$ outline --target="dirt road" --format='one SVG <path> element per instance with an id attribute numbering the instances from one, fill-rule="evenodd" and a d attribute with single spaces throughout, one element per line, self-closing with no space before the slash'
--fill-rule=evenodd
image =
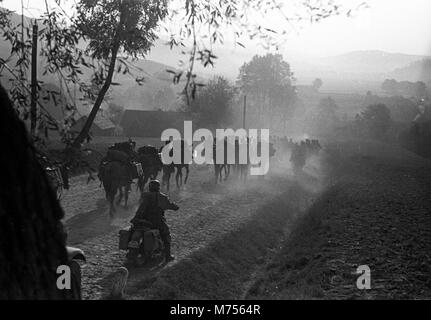
<path id="1" fill-rule="evenodd" d="M 300 177 L 293 177 L 283 164 L 272 166 L 272 174 L 264 179 L 251 178 L 245 185 L 230 182 L 217 186 L 212 183 L 213 171 L 205 167 L 191 167 L 190 184 L 181 190 L 169 194 L 182 208 L 177 212 L 167 213 L 167 219 L 172 231 L 173 251 L 178 258 L 166 266 L 158 265 L 130 270 L 126 299 L 200 299 L 275 298 L 279 299 L 326 298 L 346 299 L 351 298 L 430 298 L 430 266 L 429 248 L 431 244 L 430 197 L 431 166 L 429 162 L 398 147 L 383 143 L 352 141 L 328 144 L 320 158 L 307 164 L 306 173 Z M 69 232 L 69 243 L 84 249 L 88 257 L 88 264 L 83 270 L 83 296 L 87 299 L 99 299 L 108 296 L 112 274 L 124 264 L 125 254 L 117 249 L 118 230 L 125 225 L 137 209 L 137 193 L 133 191 L 129 209 L 120 209 L 114 222 L 110 223 L 102 190 L 96 182 L 86 184 L 86 177 L 77 177 L 72 182 L 72 188 L 62 200 L 66 213 L 66 225 Z M 361 291 L 356 288 L 356 267 L 366 264 L 372 269 L 372 291 Z"/>
<path id="2" fill-rule="evenodd" d="M 295 217 L 307 208 L 315 195 L 322 180 L 315 171 L 309 181 L 296 181 L 282 168 L 283 174 L 278 174 L 260 179 L 253 177 L 245 184 L 229 182 L 216 186 L 212 182 L 213 174 L 212 167 L 192 166 L 189 180 L 189 184 L 179 191 L 170 192 L 170 197 L 179 204 L 180 210 L 176 212 L 167 212 L 166 217 L 172 233 L 173 252 L 177 259 L 169 265 L 131 269 L 127 291 L 127 299 L 153 298 L 157 299 L 170 298 L 238 298 L 242 296 L 256 271 L 274 251 L 291 225 Z M 134 189 L 127 209 L 119 207 L 115 220 L 111 222 L 108 217 L 108 206 L 104 198 L 104 193 L 97 182 L 86 183 L 86 175 L 72 179 L 71 188 L 64 196 L 62 203 L 66 213 L 65 224 L 68 231 L 68 244 L 84 249 L 89 262 L 83 269 L 83 299 L 98 299 L 106 297 L 109 292 L 112 274 L 125 263 L 125 252 L 118 251 L 118 230 L 127 225 L 137 208 L 138 194 Z M 319 170 L 316 166 L 310 169 Z"/>

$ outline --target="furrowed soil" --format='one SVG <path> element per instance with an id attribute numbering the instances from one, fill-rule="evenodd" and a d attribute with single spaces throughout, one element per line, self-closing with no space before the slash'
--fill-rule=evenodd
<path id="1" fill-rule="evenodd" d="M 259 272 L 244 297 L 249 299 L 431 299 L 431 167 L 430 162 L 397 147 L 380 143 L 351 141 L 332 143 L 326 146 L 326 156 L 324 161 L 328 176 L 328 186 L 311 207 L 298 221 L 283 243 L 282 247 Z M 357 289 L 357 266 L 367 265 L 371 272 L 371 290 L 361 290 Z"/>

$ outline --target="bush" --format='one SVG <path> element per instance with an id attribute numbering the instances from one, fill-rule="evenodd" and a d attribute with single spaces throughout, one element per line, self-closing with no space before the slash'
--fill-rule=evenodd
<path id="1" fill-rule="evenodd" d="M 388 130 L 392 123 L 390 111 L 385 104 L 374 104 L 368 106 L 361 114 L 357 116 L 357 120 L 359 124 L 362 128 L 366 130 L 367 134 L 372 138 L 381 139 L 385 137 Z"/>

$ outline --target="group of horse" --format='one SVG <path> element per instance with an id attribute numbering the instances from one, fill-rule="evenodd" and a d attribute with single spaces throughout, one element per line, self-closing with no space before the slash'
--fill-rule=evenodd
<path id="1" fill-rule="evenodd" d="M 105 156 L 100 162 L 98 176 L 110 206 L 109 211 L 111 218 L 115 211 L 114 199 L 119 194 L 117 205 L 124 199 L 124 204 L 127 208 L 128 197 L 132 185 L 136 179 L 137 188 L 142 193 L 148 181 L 157 178 L 161 172 L 161 186 L 169 192 L 171 175 L 175 174 L 176 185 L 178 189 L 187 182 L 189 175 L 189 166 L 191 161 L 185 162 L 185 154 L 187 153 L 193 156 L 193 146 L 188 144 L 184 140 L 174 141 L 167 141 L 159 149 L 150 145 L 143 146 L 136 149 L 136 142 L 129 139 L 129 141 L 116 143 L 109 147 Z M 214 138 L 213 151 L 214 182 L 217 184 L 227 180 L 231 177 L 245 183 L 251 167 L 249 149 L 252 142 L 257 149 L 257 156 L 260 156 L 262 146 L 260 141 L 251 141 L 247 138 L 231 140 L 226 138 L 222 141 L 218 141 Z M 288 149 L 291 154 L 290 160 L 294 167 L 301 168 L 305 165 L 306 159 L 320 150 L 321 146 L 317 140 L 306 140 L 299 142 L 294 142 L 290 139 L 272 139 L 269 143 L 269 158 L 274 157 L 277 148 L 283 154 L 283 149 Z M 57 192 L 59 198 L 64 188 L 69 189 L 68 166 L 60 164 L 51 164 L 46 162 L 44 166 L 53 187 Z M 168 153 L 171 158 L 175 149 L 174 144 L 179 142 L 181 150 L 181 163 L 168 163 L 162 159 L 162 149 L 172 142 L 172 148 Z M 224 155 L 222 160 L 216 157 L 222 150 Z M 227 157 L 234 150 L 234 159 Z M 246 155 L 239 154 L 246 149 Z M 183 170 L 185 170 L 185 177 L 183 180 Z M 47 159 L 43 158 L 42 162 Z"/>
<path id="2" fill-rule="evenodd" d="M 171 175 L 176 171 L 176 183 L 178 189 L 183 183 L 183 169 L 186 168 L 186 175 L 183 184 L 187 183 L 189 172 L 189 164 L 163 164 L 161 156 L 161 147 L 160 150 L 153 146 L 149 145 L 141 147 L 135 150 L 136 143 L 132 141 L 116 143 L 108 148 L 107 154 L 100 162 L 98 173 L 99 179 L 104 188 L 106 197 L 110 204 L 110 216 L 115 212 L 114 199 L 119 191 L 118 205 L 124 199 L 124 203 L 127 208 L 128 195 L 131 190 L 131 185 L 136 178 L 137 186 L 141 193 L 144 191 L 145 186 L 149 180 L 156 179 L 160 172 L 162 172 L 162 185 L 169 191 Z"/>
<path id="3" fill-rule="evenodd" d="M 318 140 L 305 139 L 299 142 L 294 142 L 290 143 L 288 147 L 290 150 L 290 161 L 295 173 L 302 171 L 308 159 L 313 156 L 317 155 L 322 148 Z"/>
<path id="4" fill-rule="evenodd" d="M 125 206 L 127 206 L 128 194 L 131 189 L 131 185 L 136 178 L 139 191 L 143 193 L 146 183 L 151 179 L 156 179 L 161 171 L 162 175 L 161 181 L 162 187 L 169 191 L 170 187 L 170 178 L 175 172 L 176 186 L 178 188 L 187 183 L 189 172 L 189 166 L 192 161 L 185 161 L 185 154 L 187 153 L 193 156 L 193 147 L 183 140 L 173 141 L 166 141 L 164 146 L 159 148 L 149 145 L 141 147 L 135 151 L 136 145 L 134 141 L 130 140 L 126 142 L 117 143 L 108 148 L 107 154 L 101 161 L 99 168 L 99 178 L 105 190 L 106 197 L 110 204 L 110 212 L 111 216 L 115 212 L 114 199 L 119 191 L 118 205 L 124 199 Z M 228 179 L 232 172 L 234 177 L 236 177 L 242 181 L 246 181 L 250 166 L 250 158 L 248 154 L 249 141 L 241 141 L 237 139 L 232 147 L 235 151 L 235 157 L 234 161 L 228 161 L 228 153 L 229 143 L 226 138 L 223 143 L 219 144 L 214 140 L 213 147 L 214 173 L 215 183 L 219 183 Z M 164 147 L 171 143 L 172 148 L 169 152 L 169 156 L 173 157 L 174 150 L 176 150 L 175 143 L 179 143 L 181 152 L 181 161 L 178 163 L 165 164 L 169 161 L 162 161 L 162 151 Z M 247 156 L 245 161 L 240 161 L 240 144 L 245 142 L 246 146 Z M 224 156 L 222 161 L 217 161 L 217 153 L 221 151 L 220 146 L 224 147 Z M 272 143 L 269 147 L 270 157 L 276 153 Z M 183 181 L 183 171 L 185 168 L 185 177 Z"/>
<path id="5" fill-rule="evenodd" d="M 271 140 L 274 144 L 281 154 L 287 154 L 291 152 L 295 147 L 302 146 L 302 148 L 307 149 L 308 149 L 308 152 L 315 152 L 312 150 L 320 150 L 321 148 L 319 141 L 316 139 L 307 139 L 309 138 L 297 140 L 296 141 L 292 138 L 290 138 L 285 136 L 283 137 L 272 137 Z"/>
<path id="6" fill-rule="evenodd" d="M 252 165 L 249 152 L 252 142 L 249 138 L 243 139 L 236 138 L 233 142 L 227 138 L 225 138 L 218 144 L 216 139 L 214 139 L 213 148 L 214 178 L 216 183 L 226 181 L 230 176 L 233 171 L 233 177 L 243 182 L 246 181 Z M 276 151 L 273 143 L 269 143 L 268 149 L 270 158 L 274 156 Z M 261 141 L 256 141 L 257 156 L 261 157 Z M 231 150 L 234 150 L 234 158 L 229 159 L 228 155 Z M 217 159 L 217 154 L 221 152 L 223 153 L 223 160 Z M 244 156 L 241 158 L 241 152 L 244 152 Z"/>

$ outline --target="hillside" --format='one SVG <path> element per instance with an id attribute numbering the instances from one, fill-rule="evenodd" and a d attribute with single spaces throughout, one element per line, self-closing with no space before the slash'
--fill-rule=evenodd
<path id="1" fill-rule="evenodd" d="M 112 86 L 109 96 L 109 101 L 123 106 L 127 108 L 135 109 L 150 110 L 159 108 L 171 110 L 177 108 L 176 103 L 177 95 L 183 88 L 184 82 L 181 82 L 177 85 L 173 85 L 172 76 L 166 72 L 167 69 L 174 70 L 176 69 L 169 65 L 149 60 L 140 59 L 140 60 L 133 62 L 134 68 L 131 75 L 124 75 L 120 73 L 115 75 L 114 81 L 120 84 L 119 86 Z M 38 79 L 53 87 L 59 82 L 56 77 L 48 75 L 43 75 L 46 63 L 43 58 L 39 58 L 38 63 Z M 10 55 L 11 47 L 4 39 L 0 39 L 0 57 L 6 60 Z M 89 81 L 92 71 L 86 68 L 82 68 L 83 73 L 82 78 L 85 81 Z M 21 17 L 16 14 L 11 14 L 11 21 L 17 25 L 21 23 Z M 143 76 L 145 80 L 142 86 L 139 86 L 135 80 L 136 77 L 141 77 Z M 155 100 L 157 93 L 165 97 L 162 102 Z M 31 18 L 25 17 L 23 23 L 27 26 L 31 23 Z M 16 58 L 7 63 L 12 67 L 16 62 Z M 10 77 L 5 71 L 5 79 Z M 39 48 L 44 44 L 39 43 Z M 7 87 L 7 82 L 3 81 Z M 72 92 L 75 89 L 71 88 Z"/>
<path id="2" fill-rule="evenodd" d="M 401 80 L 426 80 L 430 78 L 428 71 L 431 67 L 424 56 L 378 51 L 353 51 L 343 54 L 329 57 L 315 58 L 300 56 L 290 53 L 285 54 L 285 59 L 290 63 L 298 84 L 308 85 L 317 77 L 323 79 L 322 91 L 343 93 L 364 94 L 368 91 L 379 92 L 382 81 L 387 78 L 393 78 Z M 134 76 L 145 77 L 145 82 L 141 87 L 137 84 L 133 76 L 117 74 L 113 80 L 121 85 L 113 87 L 110 94 L 111 102 L 121 105 L 128 109 L 152 110 L 156 109 L 173 110 L 178 107 L 177 96 L 182 91 L 184 83 L 173 85 L 171 75 L 166 70 L 176 68 L 181 60 L 187 61 L 182 48 L 170 49 L 165 40 L 159 38 L 151 49 L 146 58 L 133 62 L 141 71 L 134 70 Z M 203 81 L 217 75 L 222 75 L 233 81 L 237 78 L 239 67 L 246 61 L 250 60 L 255 53 L 264 54 L 258 47 L 251 47 L 243 48 L 226 41 L 225 46 L 214 46 L 214 54 L 218 57 L 214 67 L 204 68 L 197 63 L 195 69 Z M 9 55 L 10 49 L 4 41 L 0 38 L 0 55 L 3 59 Z M 39 60 L 39 77 L 46 82 L 56 83 L 57 79 L 42 77 L 44 62 Z M 13 21 L 18 24 L 22 19 L 17 15 L 13 15 Z M 88 70 L 84 70 L 84 79 L 88 79 L 90 74 Z M 160 101 L 161 96 L 165 97 Z"/>
<path id="3" fill-rule="evenodd" d="M 415 61 L 426 58 L 425 56 L 421 56 L 398 53 L 390 53 L 382 51 L 355 51 L 344 54 L 320 59 L 320 64 L 332 67 L 335 70 L 340 73 L 351 73 L 378 74 L 391 72 L 397 68 L 403 67 Z"/>
<path id="4" fill-rule="evenodd" d="M 431 59 L 420 59 L 422 60 L 415 61 L 404 67 L 395 69 L 395 70 L 388 74 L 388 78 L 395 79 L 399 81 L 410 81 L 414 82 L 418 81 L 422 81 L 426 83 L 431 81 Z"/>
<path id="5" fill-rule="evenodd" d="M 398 53 L 392 53 L 381 51 L 354 51 L 343 54 L 329 57 L 317 58 L 307 66 L 305 62 L 301 62 L 297 64 L 293 64 L 295 75 L 301 84 L 309 84 L 314 78 L 319 77 L 323 80 L 324 84 L 322 88 L 323 91 L 334 91 L 346 93 L 359 93 L 364 94 L 368 91 L 381 92 L 380 85 L 385 79 L 394 77 L 400 80 L 406 80 L 411 79 L 415 81 L 422 74 L 421 65 L 417 65 L 414 71 L 409 70 L 402 72 L 403 69 L 410 65 L 427 58 L 424 56 L 413 55 Z M 397 70 L 401 70 L 396 75 L 393 73 Z"/>

